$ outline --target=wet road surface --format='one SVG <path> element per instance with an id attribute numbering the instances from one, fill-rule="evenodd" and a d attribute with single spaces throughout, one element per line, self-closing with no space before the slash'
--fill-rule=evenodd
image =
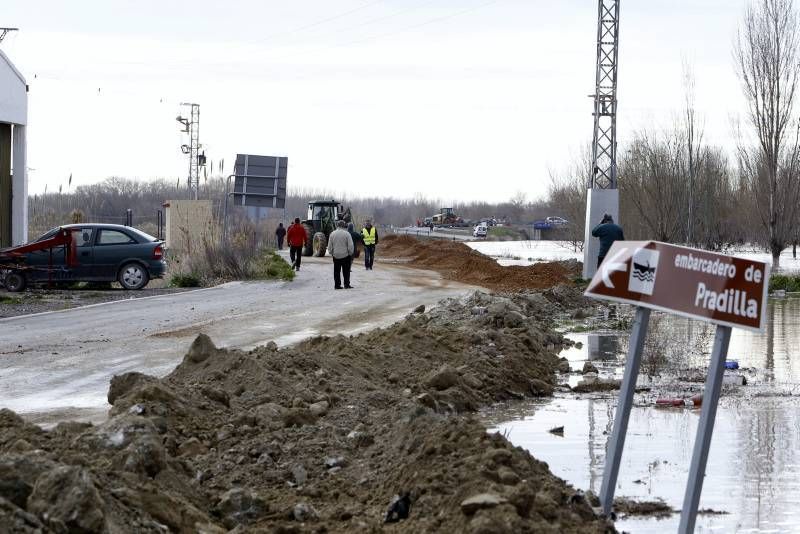
<path id="1" fill-rule="evenodd" d="M 49 424 L 64 419 L 103 420 L 108 409 L 106 395 L 110 378 L 115 374 L 134 371 L 161 376 L 168 374 L 180 361 L 196 335 L 201 332 L 208 334 L 218 346 L 248 349 L 272 340 L 279 345 L 286 345 L 314 335 L 351 334 L 395 322 L 421 303 L 429 307 L 442 298 L 467 294 L 476 288 L 444 280 L 436 273 L 376 263 L 374 271 L 366 271 L 356 261 L 352 281 L 355 289 L 334 291 L 331 259 L 327 258 L 303 258 L 301 270 L 293 282 L 234 282 L 211 288 L 177 294 L 112 302 L 68 310 L 24 316 L 0 320 L 0 407 L 11 408 L 36 423 Z"/>

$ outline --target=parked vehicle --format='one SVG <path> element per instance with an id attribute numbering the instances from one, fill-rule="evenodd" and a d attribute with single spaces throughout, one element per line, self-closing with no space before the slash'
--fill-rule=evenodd
<path id="1" fill-rule="evenodd" d="M 476 226 L 475 227 L 473 231 L 473 236 L 476 237 L 481 237 L 485 238 L 487 236 L 488 230 L 487 226 L 481 224 Z"/>
<path id="2" fill-rule="evenodd" d="M 545 221 L 549 224 L 554 226 L 558 226 L 565 225 L 569 224 L 569 221 L 561 217 L 555 216 L 548 216 L 550 217 L 546 217 Z"/>
<path id="3" fill-rule="evenodd" d="M 52 229 L 31 243 L 18 247 L 13 247 L 0 251 L 2 278 L 8 290 L 21 291 L 28 285 L 49 283 L 96 282 L 119 282 L 123 288 L 131 290 L 141 289 L 147 285 L 151 279 L 163 277 L 166 267 L 162 241 L 137 229 L 123 225 L 86 223 L 66 225 Z M 9 277 L 13 283 L 9 286 Z"/>

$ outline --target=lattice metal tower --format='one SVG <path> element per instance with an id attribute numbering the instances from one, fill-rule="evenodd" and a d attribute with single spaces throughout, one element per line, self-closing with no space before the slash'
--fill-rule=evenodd
<path id="1" fill-rule="evenodd" d="M 592 149 L 591 171 L 587 181 L 587 196 L 585 229 L 583 278 L 590 279 L 597 269 L 599 241 L 591 235 L 592 228 L 600 222 L 604 215 L 611 215 L 618 223 L 619 207 L 619 192 L 617 188 L 616 132 L 618 44 L 619 16 L 620 0 L 598 0 L 598 15 L 596 57 L 596 81 L 594 99 L 594 127 Z"/>
<path id="2" fill-rule="evenodd" d="M 184 126 L 183 131 L 188 134 L 189 139 L 189 143 L 181 146 L 182 152 L 188 155 L 189 163 L 188 186 L 191 198 L 198 199 L 199 193 L 199 169 L 202 164 L 200 160 L 199 125 L 200 117 L 199 104 L 191 103 L 181 103 L 181 106 L 185 106 L 190 107 L 190 114 L 187 119 L 179 115 L 176 120 Z"/>
<path id="3" fill-rule="evenodd" d="M 592 189 L 617 189 L 616 143 L 617 75 L 618 52 L 619 12 L 620 0 L 599 0 L 597 38 L 596 83 L 594 98 L 594 128 L 592 150 L 592 170 L 588 187 Z"/>

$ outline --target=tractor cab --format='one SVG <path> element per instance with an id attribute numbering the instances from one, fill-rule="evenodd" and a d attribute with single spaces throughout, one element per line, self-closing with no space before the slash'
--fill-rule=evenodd
<path id="1" fill-rule="evenodd" d="M 307 219 L 302 223 L 306 231 L 306 243 L 303 253 L 306 256 L 314 255 L 320 257 L 324 256 L 326 252 L 328 237 L 336 229 L 336 222 L 340 217 L 344 215 L 341 204 L 334 200 L 309 201 Z"/>

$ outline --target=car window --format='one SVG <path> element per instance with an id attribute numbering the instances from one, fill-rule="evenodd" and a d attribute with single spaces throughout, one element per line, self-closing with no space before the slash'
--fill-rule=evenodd
<path id="1" fill-rule="evenodd" d="M 99 237 L 97 243 L 99 245 L 109 245 L 135 243 L 135 241 L 129 235 L 121 231 L 104 229 L 100 229 Z"/>
<path id="2" fill-rule="evenodd" d="M 147 242 L 153 242 L 160 241 L 159 239 L 136 228 L 128 228 L 128 231 L 138 236 Z"/>
<path id="3" fill-rule="evenodd" d="M 93 229 L 89 228 L 75 228 L 71 230 L 72 234 L 72 239 L 74 243 L 75 241 L 77 247 L 87 247 L 92 246 Z"/>
<path id="4" fill-rule="evenodd" d="M 38 238 L 37 237 L 36 242 L 39 242 L 50 238 L 54 236 L 58 230 L 58 228 L 54 228 L 49 231 Z"/>

